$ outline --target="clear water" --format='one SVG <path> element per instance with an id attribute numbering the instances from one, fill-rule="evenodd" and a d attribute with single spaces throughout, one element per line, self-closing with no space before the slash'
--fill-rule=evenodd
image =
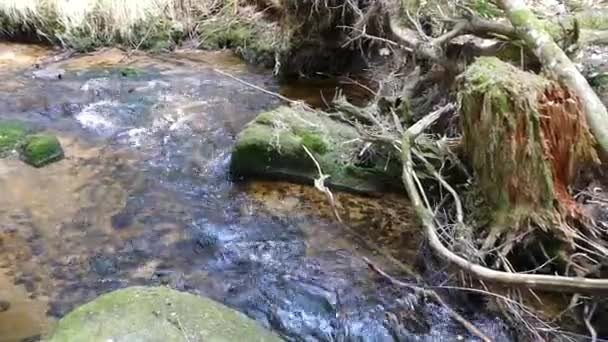
<path id="1" fill-rule="evenodd" d="M 56 53 L 37 46 L 0 45 L 0 118 L 19 118 L 59 135 L 67 158 L 39 170 L 25 165 L 14 156 L 0 160 L 0 300 L 11 304 L 7 311 L 0 313 L 0 342 L 35 340 L 52 329 L 54 321 L 75 307 L 107 291 L 131 285 L 164 285 L 214 298 L 249 315 L 291 341 L 433 341 L 474 340 L 439 307 L 385 282 L 369 271 L 361 257 L 367 256 L 397 276 L 403 276 L 397 268 L 363 242 L 371 241 L 405 263 L 413 264 L 422 234 L 405 199 L 394 194 L 372 199 L 337 193 L 349 230 L 335 223 L 324 197 L 311 187 L 274 182 L 232 183 L 227 174 L 231 146 L 238 131 L 259 112 L 279 105 L 279 100 L 213 71 L 216 67 L 251 83 L 313 102 L 327 85 L 279 87 L 268 73 L 248 68 L 230 53 L 183 52 L 165 56 L 127 55 L 115 49 L 53 61 Z M 480 310 L 481 304 L 455 302 L 465 315 L 498 340 L 509 340 L 500 321 Z"/>

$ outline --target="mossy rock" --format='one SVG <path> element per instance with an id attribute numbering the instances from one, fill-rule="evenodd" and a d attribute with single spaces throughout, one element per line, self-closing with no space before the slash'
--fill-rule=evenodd
<path id="1" fill-rule="evenodd" d="M 281 342 L 281 339 L 241 313 L 209 299 L 163 287 L 132 287 L 112 292 L 101 296 L 92 301 L 77 308 L 60 320 L 48 342 L 79 342 L 136 341 L 157 342 L 188 341 L 223 342 L 243 341 L 260 342 Z"/>
<path id="2" fill-rule="evenodd" d="M 237 137 L 233 150 L 230 169 L 234 178 L 241 178 L 261 177 L 310 184 L 319 176 L 316 166 L 302 146 L 306 146 L 318 162 L 324 174 L 330 175 L 325 184 L 340 190 L 370 194 L 391 191 L 398 191 L 402 189 L 400 178 L 401 167 L 398 161 L 390 156 L 382 153 L 376 153 L 363 160 L 359 156 L 364 144 L 355 128 L 347 124 L 333 120 L 327 113 L 284 106 L 273 110 L 260 113 L 253 121 L 249 123 Z"/>
<path id="3" fill-rule="evenodd" d="M 29 127 L 25 123 L 18 121 L 6 120 L 2 120 L 0 123 L 0 157 L 4 157 L 18 146 L 18 145 L 24 138 L 29 131 Z"/>
<path id="4" fill-rule="evenodd" d="M 54 135 L 46 134 L 33 134 L 25 137 L 20 147 L 20 158 L 26 163 L 35 167 L 41 167 L 51 163 L 62 159 L 64 155 L 63 150 L 59 141 Z"/>

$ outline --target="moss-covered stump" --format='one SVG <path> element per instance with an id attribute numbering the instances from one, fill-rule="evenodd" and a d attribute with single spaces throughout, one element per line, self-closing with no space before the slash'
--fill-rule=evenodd
<path id="1" fill-rule="evenodd" d="M 331 175 L 324 183 L 340 190 L 367 193 L 372 193 L 401 190 L 402 186 L 400 180 L 400 165 L 391 156 L 380 153 L 365 153 L 364 144 L 356 130 L 351 126 L 331 119 L 326 113 L 288 107 L 279 107 L 277 109 L 259 114 L 254 121 L 248 124 L 238 136 L 233 151 L 231 163 L 231 174 L 237 178 L 262 177 L 311 184 L 319 175 L 313 160 L 309 157 L 302 146 L 306 146 L 318 162 L 324 174 Z"/>
<path id="2" fill-rule="evenodd" d="M 29 130 L 28 126 L 24 123 L 19 121 L 0 120 L 0 158 L 5 156 L 13 150 L 14 150 L 27 134 Z"/>
<path id="3" fill-rule="evenodd" d="M 572 218 L 578 218 L 580 213 L 568 190 L 579 167 L 596 158 L 593 139 L 588 130 L 580 103 L 576 96 L 557 83 L 533 74 L 527 73 L 495 58 L 480 58 L 464 73 L 459 91 L 461 119 L 464 137 L 463 142 L 465 154 L 475 174 L 478 189 L 489 209 L 491 226 L 496 230 L 506 229 L 515 234 L 519 228 L 530 227 L 530 223 L 542 228 L 561 241 L 571 243 L 573 233 L 565 222 Z"/>
<path id="4" fill-rule="evenodd" d="M 63 150 L 59 141 L 55 136 L 48 134 L 35 134 L 26 136 L 20 146 L 20 156 L 23 161 L 28 164 L 35 167 L 41 167 L 51 163 L 62 159 L 64 155 Z"/>
<path id="5" fill-rule="evenodd" d="M 241 313 L 209 299 L 161 287 L 131 287 L 103 295 L 92 301 L 79 307 L 60 320 L 54 332 L 48 342 L 81 342 L 133 341 L 162 342 L 185 341 L 226 342 L 241 341 L 264 342 L 278 342 L 282 340 Z"/>

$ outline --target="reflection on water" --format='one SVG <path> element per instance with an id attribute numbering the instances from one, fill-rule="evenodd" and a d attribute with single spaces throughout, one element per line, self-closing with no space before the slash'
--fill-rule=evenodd
<path id="1" fill-rule="evenodd" d="M 4 299 L 10 301 L 10 310 L 0 313 L 0 342 L 10 342 L 44 333 L 52 320 L 104 292 L 131 285 L 164 285 L 212 297 L 246 313 L 290 340 L 325 341 L 390 341 L 396 339 L 432 340 L 466 333 L 437 307 L 377 279 L 360 259 L 366 255 L 397 274 L 388 261 L 373 253 L 362 240 L 371 241 L 406 263 L 414 261 L 420 234 L 406 200 L 394 194 L 372 199 L 337 193 L 342 215 L 353 229 L 337 225 L 323 196 L 311 187 L 267 182 L 234 185 L 227 176 L 231 145 L 240 129 L 260 111 L 279 105 L 276 99 L 214 72 L 214 68 L 225 70 L 251 83 L 278 91 L 271 76 L 251 70 L 226 53 L 181 52 L 175 55 L 151 57 L 137 52 L 131 56 L 114 49 L 54 62 L 50 52 L 4 44 L 0 51 L 14 51 L 14 60 L 26 60 L 19 69 L 0 63 L 0 74 L 11 84 L 0 94 L 1 118 L 18 118 L 57 134 L 65 149 L 66 159 L 41 169 L 30 168 L 13 156 L 0 161 L 0 310 Z M 475 313 L 470 317 L 496 337 L 504 336 L 495 320 Z M 318 94 L 321 88 L 310 88 L 310 94 Z M 293 97 L 309 99 L 303 92 Z M 387 314 L 402 318 L 386 320 Z M 41 58 L 46 62 L 33 66 Z"/>

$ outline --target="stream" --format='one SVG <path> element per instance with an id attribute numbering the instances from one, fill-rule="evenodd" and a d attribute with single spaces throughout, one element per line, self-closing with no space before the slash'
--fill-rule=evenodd
<path id="1" fill-rule="evenodd" d="M 402 288 L 397 288 L 370 271 L 362 258 L 367 257 L 399 279 L 408 279 L 395 265 L 361 241 L 372 241 L 406 264 L 413 264 L 423 235 L 405 198 L 391 193 L 375 199 L 336 193 L 350 230 L 336 223 L 324 196 L 311 187 L 277 182 L 234 183 L 228 176 L 231 146 L 237 133 L 260 111 L 278 106 L 280 100 L 215 71 L 219 69 L 252 84 L 318 105 L 321 99 L 331 99 L 337 83 L 278 85 L 269 72 L 249 67 L 228 52 L 180 51 L 165 55 L 128 54 L 112 48 L 91 54 L 70 56 L 44 47 L 3 43 L 0 47 L 0 119 L 21 119 L 57 135 L 64 147 L 66 159 L 39 169 L 31 168 L 14 156 L 0 160 L 0 342 L 36 341 L 50 331 L 55 321 L 77 306 L 105 292 L 132 285 L 163 285 L 213 298 L 248 315 L 289 341 L 476 341 L 439 306 Z M 483 309 L 484 304 L 454 300 L 461 313 L 498 342 L 512 340 L 503 322 Z"/>

